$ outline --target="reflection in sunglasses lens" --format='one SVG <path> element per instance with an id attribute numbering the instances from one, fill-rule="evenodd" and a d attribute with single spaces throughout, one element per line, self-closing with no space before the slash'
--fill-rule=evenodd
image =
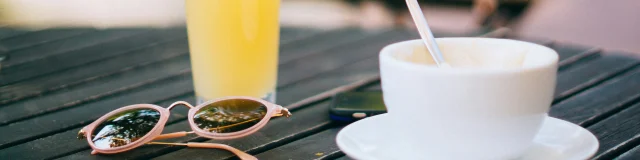
<path id="1" fill-rule="evenodd" d="M 193 118 L 196 125 L 203 130 L 215 133 L 227 133 L 239 131 L 252 127 L 265 117 L 267 110 L 265 105 L 257 101 L 242 99 L 233 99 L 229 100 L 224 100 L 207 105 L 196 112 Z"/>
<path id="2" fill-rule="evenodd" d="M 102 149 L 112 148 L 126 145 L 136 141 L 150 132 L 157 124 L 160 118 L 160 112 L 153 109 L 143 108 L 145 109 L 133 109 L 121 112 L 108 118 L 94 129 L 91 136 L 93 142 L 96 147 Z"/>

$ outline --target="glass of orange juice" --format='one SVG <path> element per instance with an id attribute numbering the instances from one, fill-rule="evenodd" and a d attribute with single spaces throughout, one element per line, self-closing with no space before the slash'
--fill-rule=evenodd
<path id="1" fill-rule="evenodd" d="M 195 92 L 198 103 L 225 96 L 252 96 L 274 102 L 277 77 L 279 28 L 279 10 L 280 0 L 186 0 L 186 17 L 192 70 Z"/>

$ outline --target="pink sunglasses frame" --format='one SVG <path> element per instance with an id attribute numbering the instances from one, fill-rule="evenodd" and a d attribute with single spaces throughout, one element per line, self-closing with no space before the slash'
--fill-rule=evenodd
<path id="1" fill-rule="evenodd" d="M 85 137 L 88 143 L 93 150 L 91 153 L 96 154 L 100 153 L 105 154 L 111 154 L 123 152 L 133 149 L 145 144 L 158 144 L 181 145 L 178 143 L 172 143 L 152 142 L 150 141 L 156 140 L 180 137 L 185 136 L 190 133 L 194 133 L 199 136 L 217 140 L 240 138 L 254 133 L 267 124 L 271 117 L 284 116 L 288 117 L 292 114 L 287 109 L 279 105 L 257 98 L 242 96 L 233 96 L 215 99 L 193 107 L 189 102 L 178 101 L 165 108 L 152 104 L 136 104 L 123 107 L 110 112 L 104 115 L 95 121 L 81 129 L 77 136 L 81 137 Z M 203 130 L 197 127 L 194 122 L 193 118 L 197 111 L 210 104 L 217 102 L 232 99 L 240 99 L 256 101 L 263 104 L 267 109 L 266 115 L 272 115 L 270 116 L 264 116 L 256 125 L 240 131 L 229 133 L 214 133 Z M 160 114 L 160 118 L 155 127 L 140 139 L 126 145 L 112 148 L 102 149 L 97 147 L 91 139 L 92 132 L 98 125 L 110 117 L 121 112 L 133 109 L 140 109 L 142 108 L 147 108 L 157 110 Z M 184 131 L 165 134 L 161 134 L 165 125 L 169 118 L 171 109 L 179 105 L 183 105 L 189 108 L 188 119 L 192 132 L 188 132 Z M 189 147 L 204 148 L 216 148 L 229 150 L 237 155 L 242 159 L 246 159 L 242 156 L 252 159 L 246 156 L 252 156 L 234 148 L 224 144 L 202 143 L 190 143 L 182 144 Z"/>

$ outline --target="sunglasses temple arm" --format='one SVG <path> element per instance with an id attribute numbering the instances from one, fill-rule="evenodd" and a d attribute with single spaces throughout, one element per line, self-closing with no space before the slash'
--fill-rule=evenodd
<path id="1" fill-rule="evenodd" d="M 180 131 L 182 132 L 178 132 L 163 134 L 157 136 L 152 140 L 158 140 L 174 138 L 183 137 L 188 135 L 189 134 L 194 133 L 192 132 Z"/>
<path id="2" fill-rule="evenodd" d="M 190 142 L 186 144 L 188 147 L 199 148 L 203 148 L 222 149 L 227 150 L 233 153 L 238 156 L 241 160 L 257 160 L 257 158 L 249 154 L 237 149 L 227 145 L 222 144 L 210 143 L 200 143 Z"/>

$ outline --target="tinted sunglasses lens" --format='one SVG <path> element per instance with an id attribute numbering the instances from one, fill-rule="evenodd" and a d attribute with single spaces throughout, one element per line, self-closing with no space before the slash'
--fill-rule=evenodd
<path id="1" fill-rule="evenodd" d="M 109 117 L 95 128 L 92 132 L 91 138 L 94 144 L 97 148 L 104 149 L 112 148 L 126 145 L 138 140 L 150 132 L 157 124 L 160 118 L 160 112 L 154 109 L 143 108 L 145 109 L 133 109 L 122 112 Z"/>
<path id="2" fill-rule="evenodd" d="M 267 107 L 263 104 L 257 101 L 242 99 L 231 99 L 217 102 L 207 105 L 196 112 L 193 118 L 196 125 L 203 130 L 215 133 L 227 133 L 240 131 L 254 126 L 264 118 L 267 112 Z"/>

